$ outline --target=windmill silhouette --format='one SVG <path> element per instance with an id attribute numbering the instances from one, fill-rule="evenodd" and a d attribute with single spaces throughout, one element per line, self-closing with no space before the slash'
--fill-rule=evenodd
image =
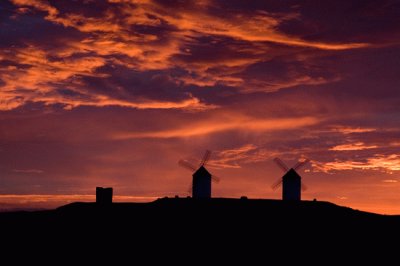
<path id="1" fill-rule="evenodd" d="M 286 164 L 279 158 L 275 158 L 274 160 L 277 165 L 285 172 L 285 175 L 277 181 L 270 187 L 275 190 L 282 185 L 282 200 L 294 200 L 301 201 L 301 191 L 308 189 L 301 181 L 301 176 L 295 171 L 298 170 L 310 161 L 307 159 L 297 162 L 292 168 L 288 168 Z"/>
<path id="2" fill-rule="evenodd" d="M 193 172 L 193 176 L 192 183 L 190 189 L 192 193 L 192 198 L 211 198 L 211 180 L 217 183 L 219 182 L 219 178 L 211 174 L 205 167 L 206 164 L 210 158 L 212 152 L 207 149 L 204 155 L 198 168 L 185 160 L 181 160 L 178 162 L 180 166 L 187 168 Z"/>

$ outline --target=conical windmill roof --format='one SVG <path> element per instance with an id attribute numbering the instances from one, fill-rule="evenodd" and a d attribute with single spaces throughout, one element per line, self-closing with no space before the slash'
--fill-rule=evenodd
<path id="1" fill-rule="evenodd" d="M 297 179 L 301 179 L 301 176 L 292 168 L 281 178 L 286 179 L 292 179 L 290 180 Z"/>
<path id="2" fill-rule="evenodd" d="M 192 175 L 195 176 L 210 176 L 211 178 L 211 174 L 208 171 L 204 166 L 202 166 Z"/>

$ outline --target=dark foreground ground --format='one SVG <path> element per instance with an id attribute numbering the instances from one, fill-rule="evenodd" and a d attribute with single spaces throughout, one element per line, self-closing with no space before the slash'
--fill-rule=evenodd
<path id="1" fill-rule="evenodd" d="M 28 258 L 34 260 L 48 259 L 48 254 L 52 254 L 57 258 L 52 265 L 61 265 L 59 259 L 80 261 L 84 259 L 96 263 L 104 259 L 123 260 L 124 264 L 136 264 L 140 265 L 157 264 L 160 259 L 167 264 L 173 263 L 190 265 L 200 263 L 204 259 L 206 265 L 214 265 L 215 260 L 226 262 L 217 264 L 235 264 L 236 260 L 247 261 L 246 265 L 255 261 L 263 262 L 270 261 L 302 261 L 309 264 L 329 265 L 334 262 L 339 265 L 346 264 L 348 258 L 359 261 L 380 258 L 380 264 L 393 257 L 398 260 L 400 253 L 400 216 L 385 216 L 358 211 L 325 202 L 304 201 L 300 202 L 286 202 L 274 200 L 224 199 L 198 200 L 187 198 L 171 198 L 158 200 L 151 203 L 116 203 L 106 206 L 100 206 L 93 203 L 73 203 L 51 211 L 0 213 L 1 238 L 3 255 L 18 251 L 21 255 L 13 258 L 16 260 Z M 144 259 L 148 263 L 133 263 Z M 319 256 L 325 259 L 320 262 Z"/>

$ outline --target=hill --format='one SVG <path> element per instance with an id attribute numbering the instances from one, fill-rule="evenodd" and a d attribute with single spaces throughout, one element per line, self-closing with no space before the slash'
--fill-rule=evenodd
<path id="1" fill-rule="evenodd" d="M 18 249 L 25 248 L 35 248 L 39 244 L 49 249 L 71 247 L 79 249 L 91 247 L 97 250 L 106 250 L 110 255 L 128 248 L 140 254 L 149 249 L 156 254 L 166 252 L 172 256 L 179 256 L 176 252 L 184 251 L 188 254 L 199 252 L 207 257 L 222 248 L 238 254 L 252 254 L 252 256 L 261 256 L 267 249 L 271 252 L 280 252 L 284 250 L 299 254 L 310 249 L 327 252 L 331 246 L 341 250 L 342 254 L 354 254 L 354 247 L 361 247 L 363 251 L 388 245 L 390 238 L 396 239 L 399 234 L 400 216 L 386 216 L 354 210 L 327 202 L 311 201 L 294 202 L 275 200 L 231 199 L 216 198 L 208 200 L 196 200 L 189 198 L 163 198 L 150 203 L 116 203 L 102 206 L 95 203 L 74 203 L 49 211 L 0 213 L 0 226 L 4 229 L 3 240 Z"/>

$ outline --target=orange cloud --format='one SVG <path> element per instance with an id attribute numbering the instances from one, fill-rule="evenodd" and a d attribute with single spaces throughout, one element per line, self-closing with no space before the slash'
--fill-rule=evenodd
<path id="1" fill-rule="evenodd" d="M 218 81 L 222 84 L 236 86 L 241 85 L 242 79 L 232 76 L 216 74 L 210 75 L 206 70 L 213 66 L 237 67 L 244 66 L 263 60 L 262 54 L 268 53 L 265 42 L 277 43 L 292 46 L 308 47 L 325 50 L 338 50 L 362 48 L 370 45 L 365 43 L 328 43 L 308 41 L 279 32 L 277 27 L 284 21 L 297 18 L 297 14 L 276 15 L 260 11 L 253 15 L 239 14 L 222 17 L 209 14 L 208 10 L 214 3 L 207 1 L 197 1 L 192 8 L 180 9 L 178 13 L 167 10 L 157 2 L 148 0 L 134 1 L 108 1 L 119 5 L 113 5 L 113 10 L 109 9 L 104 11 L 101 17 L 86 17 L 78 13 L 69 12 L 64 14 L 45 1 L 31 0 L 12 0 L 14 4 L 20 6 L 29 6 L 48 13 L 45 19 L 51 22 L 74 28 L 85 33 L 90 33 L 90 36 L 82 41 L 68 44 L 71 52 L 93 52 L 102 56 L 123 54 L 135 60 L 124 60 L 124 64 L 139 70 L 164 69 L 178 65 L 198 74 L 197 77 L 186 78 L 180 79 L 187 84 L 206 85 L 215 85 Z M 245 48 L 238 48 L 239 51 L 249 55 L 241 58 L 229 58 L 219 59 L 204 63 L 200 62 L 183 63 L 175 61 L 173 57 L 180 54 L 191 54 L 185 47 L 193 43 L 193 39 L 202 36 L 227 37 L 246 42 L 250 44 Z M 303 76 L 283 84 L 276 83 L 272 87 L 266 83 L 261 85 L 267 88 L 259 88 L 258 90 L 269 91 L 300 84 L 319 84 L 327 82 L 323 79 Z M 175 30 L 168 32 L 168 38 L 164 38 L 160 43 L 160 37 L 155 34 L 132 32 L 132 26 L 141 26 L 158 27 L 164 23 L 173 26 Z M 249 84 L 246 90 L 254 90 L 254 84 Z"/>
<path id="2" fill-rule="evenodd" d="M 29 101 L 35 102 L 44 101 L 40 98 L 49 93 L 53 92 L 54 88 L 52 84 L 56 84 L 72 78 L 76 75 L 93 76 L 91 75 L 100 76 L 104 74 L 94 74 L 95 68 L 105 65 L 105 59 L 91 56 L 78 58 L 67 58 L 63 60 L 52 61 L 48 59 L 48 53 L 42 50 L 32 47 L 15 49 L 13 53 L 2 53 L 3 58 L 7 60 L 13 60 L 21 64 L 31 66 L 28 68 L 16 68 L 9 71 L 2 71 L 2 79 L 5 83 L 0 93 L 2 99 L 0 102 L 0 110 L 10 110 L 18 107 Z M 24 88 L 23 92 L 19 88 Z"/>
<path id="3" fill-rule="evenodd" d="M 55 23 L 60 24 L 66 27 L 71 27 L 85 33 L 91 33 L 90 37 L 83 40 L 81 42 L 69 43 L 71 53 L 84 52 L 86 53 L 92 51 L 100 55 L 106 55 L 123 54 L 141 60 L 135 64 L 135 68 L 143 70 L 148 69 L 163 69 L 171 66 L 169 59 L 172 55 L 179 53 L 183 36 L 178 35 L 174 36 L 167 41 L 160 44 L 156 42 L 158 39 L 157 35 L 132 32 L 131 29 L 132 25 L 139 25 L 156 26 L 160 24 L 160 19 L 149 19 L 149 14 L 146 9 L 145 0 L 141 4 L 145 6 L 140 6 L 133 8 L 129 5 L 121 4 L 118 11 L 124 14 L 123 16 L 108 9 L 101 17 L 96 18 L 90 17 L 86 17 L 80 14 L 71 12 L 61 15 L 59 11 L 48 3 L 43 1 L 31 0 L 12 0 L 15 5 L 30 6 L 39 10 L 49 12 L 45 19 Z M 63 55 L 66 55 L 64 50 Z"/>
<path id="4" fill-rule="evenodd" d="M 91 99 L 86 101 L 76 100 L 69 100 L 61 97 L 57 98 L 51 97 L 39 97 L 34 101 L 43 102 L 47 104 L 54 104 L 59 103 L 64 104 L 66 109 L 71 109 L 80 106 L 93 106 L 98 107 L 111 106 L 115 106 L 131 108 L 140 109 L 182 109 L 202 111 L 204 110 L 217 108 L 217 106 L 209 104 L 205 104 L 201 102 L 198 98 L 191 96 L 187 99 L 180 101 L 175 102 L 167 101 L 144 100 L 136 102 L 134 101 L 123 100 L 113 99 L 107 96 L 99 95 L 94 95 Z"/>
<path id="5" fill-rule="evenodd" d="M 400 146 L 400 142 L 393 142 L 389 143 L 389 146 L 396 147 Z"/>
<path id="6" fill-rule="evenodd" d="M 249 153 L 255 151 L 258 147 L 253 144 L 248 144 L 238 148 L 214 152 L 214 157 L 218 157 L 217 158 L 210 161 L 209 161 L 208 165 L 212 167 L 219 168 L 241 168 L 240 163 L 239 165 L 238 161 L 243 160 L 248 160 L 249 158 Z"/>
<path id="7" fill-rule="evenodd" d="M 398 183 L 398 180 L 390 179 L 385 179 L 383 180 L 382 181 L 382 182 L 387 183 Z"/>
<path id="8" fill-rule="evenodd" d="M 376 130 L 375 128 L 367 128 L 355 127 L 351 127 L 335 126 L 333 130 L 344 134 L 362 133 L 377 131 Z"/>
<path id="9" fill-rule="evenodd" d="M 355 161 L 345 160 L 347 161 L 336 160 L 332 162 L 327 162 L 323 163 L 314 161 L 312 163 L 313 168 L 317 171 L 327 172 L 326 173 L 334 171 L 351 170 L 376 170 L 391 173 L 394 171 L 400 171 L 400 155 L 394 154 L 388 155 L 376 154 L 372 157 L 368 158 L 364 161 Z"/>
<path id="10" fill-rule="evenodd" d="M 336 151 L 352 151 L 361 150 L 378 148 L 378 146 L 374 145 L 366 145 L 362 142 L 355 142 L 357 143 L 344 144 L 335 146 L 329 149 L 329 150 Z"/>
<path id="11" fill-rule="evenodd" d="M 75 75 L 86 76 L 105 77 L 108 75 L 94 72 L 99 67 L 105 65 L 106 61 L 104 58 L 91 56 L 74 58 L 65 58 L 62 60 L 49 60 L 49 52 L 32 47 L 15 49 L 13 53 L 6 52 L 2 54 L 3 60 L 15 60 L 20 64 L 29 65 L 30 67 L 26 69 L 3 69 L 2 77 L 5 84 L 0 92 L 0 110 L 11 110 L 23 105 L 27 102 L 42 102 L 46 104 L 64 104 L 68 110 L 79 106 L 94 106 L 98 107 L 109 106 L 116 106 L 141 109 L 175 109 L 180 108 L 194 110 L 203 110 L 216 108 L 216 106 L 203 103 L 197 98 L 190 95 L 187 99 L 175 102 L 169 101 L 159 101 L 147 99 L 135 100 L 137 101 L 114 99 L 108 96 L 103 95 L 89 94 L 87 91 L 81 90 L 76 91 L 86 97 L 74 98 L 54 94 L 54 85 L 69 80 L 69 84 L 70 89 L 75 90 L 79 87 L 79 80 L 74 79 Z M 23 92 L 18 88 L 24 88 Z"/>
<path id="12" fill-rule="evenodd" d="M 282 80 L 269 82 L 265 81 L 255 80 L 249 80 L 243 87 L 242 92 L 247 93 L 258 92 L 256 91 L 271 92 L 278 91 L 278 90 L 292 87 L 302 85 L 319 85 L 337 81 L 339 80 L 338 78 L 330 79 L 330 80 L 319 77 L 315 78 L 304 75 L 290 78 L 287 80 Z"/>
<path id="13" fill-rule="evenodd" d="M 226 131 L 234 130 L 254 132 L 263 132 L 279 130 L 285 130 L 313 125 L 319 122 L 318 118 L 309 117 L 297 118 L 293 119 L 289 118 L 285 119 L 259 119 L 237 115 L 229 116 L 219 117 L 204 121 L 187 124 L 184 126 L 177 129 L 172 129 L 150 132 L 127 132 L 115 134 L 112 138 L 117 139 L 153 138 L 177 138 L 197 136 L 206 135 Z"/>
<path id="14" fill-rule="evenodd" d="M 295 46 L 301 46 L 329 50 L 343 50 L 347 49 L 362 48 L 370 45 L 363 43 L 331 44 L 327 43 L 305 41 L 295 37 L 285 35 L 276 31 L 276 27 L 281 21 L 275 18 L 271 17 L 264 13 L 261 13 L 251 17 L 247 17 L 239 16 L 229 21 L 199 13 L 195 14 L 182 14 L 180 18 L 170 17 L 164 17 L 165 19 L 183 30 L 195 30 L 205 34 L 220 35 L 251 42 L 270 42 Z M 263 24 L 263 28 L 259 26 Z"/>
<path id="15" fill-rule="evenodd" d="M 59 11 L 48 3 L 43 1 L 33 0 L 12 0 L 13 3 L 20 6 L 31 6 L 39 10 L 48 12 L 46 19 L 56 23 L 59 23 L 67 27 L 73 27 L 83 32 L 91 32 L 95 31 L 119 33 L 131 25 L 150 25 L 148 26 L 160 25 L 162 19 L 175 26 L 182 31 L 182 35 L 189 36 L 196 36 L 197 34 L 214 35 L 220 35 L 251 42 L 273 42 L 288 45 L 309 47 L 330 50 L 340 50 L 366 47 L 370 44 L 362 43 L 329 43 L 305 41 L 295 37 L 286 35 L 275 30 L 279 24 L 286 20 L 296 18 L 297 14 L 288 14 L 279 18 L 261 10 L 251 16 L 241 14 L 231 17 L 223 18 L 207 14 L 207 9 L 211 4 L 207 1 L 200 1 L 194 4 L 198 7 L 188 10 L 180 10 L 179 16 L 175 13 L 161 12 L 162 8 L 155 1 L 108 1 L 111 3 L 120 3 L 119 9 L 127 16 L 123 18 L 123 22 L 113 22 L 117 15 L 108 10 L 101 19 L 88 18 L 78 14 L 69 13 L 61 17 Z M 133 8 L 129 3 L 134 3 L 135 7 Z"/>
<path id="16" fill-rule="evenodd" d="M 58 10 L 50 5 L 47 1 L 35 0 L 12 0 L 10 1 L 16 5 L 31 6 L 39 10 L 43 11 L 48 12 L 48 17 L 49 19 L 54 17 L 58 15 L 59 14 Z"/>
<path id="17" fill-rule="evenodd" d="M 242 168 L 243 164 L 255 163 L 259 162 L 272 161 L 272 157 L 273 158 L 284 153 L 275 150 L 267 149 L 259 147 L 253 144 L 248 144 L 237 148 L 219 151 L 214 151 L 213 159 L 209 161 L 208 165 L 211 167 L 223 169 L 224 168 Z M 302 153 L 297 150 L 292 153 L 297 155 Z M 286 156 L 289 153 L 285 153 Z"/>

